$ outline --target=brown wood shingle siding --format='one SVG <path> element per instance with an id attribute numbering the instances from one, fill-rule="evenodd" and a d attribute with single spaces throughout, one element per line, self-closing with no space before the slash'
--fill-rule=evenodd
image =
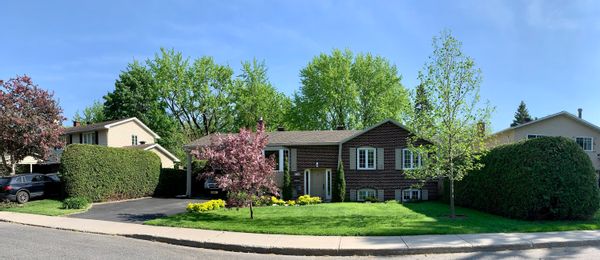
<path id="1" fill-rule="evenodd" d="M 350 190 L 357 190 L 363 188 L 371 188 L 377 190 L 384 190 L 384 200 L 390 200 L 395 198 L 395 190 L 408 188 L 412 185 L 418 183 L 418 181 L 406 178 L 402 170 L 395 170 L 395 149 L 406 148 L 409 135 L 408 131 L 397 126 L 391 122 L 387 122 L 343 144 L 342 149 L 342 160 L 344 164 L 346 183 L 347 197 L 349 194 Z M 349 154 L 350 148 L 358 148 L 361 147 L 384 148 L 384 170 L 350 170 Z M 436 198 L 438 194 L 437 189 L 437 181 L 428 181 L 423 188 L 428 190 L 429 198 Z"/>
<path id="2" fill-rule="evenodd" d="M 332 170 L 332 176 L 335 176 L 337 168 L 338 151 L 339 147 L 338 145 L 324 145 L 320 146 L 292 146 L 287 148 L 296 149 L 297 153 L 297 171 L 292 172 L 293 185 L 298 195 L 304 194 L 304 170 L 317 168 L 315 163 L 319 163 L 319 168 L 324 169 L 328 168 Z"/>

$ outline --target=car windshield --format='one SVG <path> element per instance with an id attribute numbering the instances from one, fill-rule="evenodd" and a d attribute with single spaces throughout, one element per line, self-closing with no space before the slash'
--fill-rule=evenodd
<path id="1" fill-rule="evenodd" d="M 0 185 L 4 185 L 9 183 L 10 179 L 10 178 L 3 177 L 1 178 L 0 179 Z"/>

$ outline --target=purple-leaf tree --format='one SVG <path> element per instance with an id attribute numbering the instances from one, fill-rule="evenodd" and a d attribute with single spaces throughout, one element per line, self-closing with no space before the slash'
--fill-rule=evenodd
<path id="1" fill-rule="evenodd" d="M 60 138 L 63 131 L 62 123 L 65 119 L 62 115 L 62 110 L 53 98 L 53 94 L 40 88 L 32 82 L 31 78 L 27 76 L 18 76 L 7 81 L 0 80 L 0 156 L 3 167 L 11 169 L 11 176 L 16 173 L 16 164 L 27 156 L 31 156 L 37 159 L 45 160 L 51 153 L 53 149 L 64 145 Z"/>
<path id="2" fill-rule="evenodd" d="M 197 159 L 207 160 L 208 171 L 201 176 L 204 178 L 212 178 L 218 185 L 222 189 L 228 192 L 230 200 L 235 200 L 240 205 L 248 205 L 250 209 L 250 218 L 253 219 L 253 205 L 258 196 L 265 194 L 272 194 L 278 196 L 279 192 L 274 179 L 275 175 L 275 162 L 273 158 L 265 158 L 263 151 L 268 142 L 268 138 L 264 131 L 264 124 L 258 123 L 256 134 L 246 129 L 241 129 L 238 134 L 220 135 L 213 136 L 209 145 L 192 152 Z"/>

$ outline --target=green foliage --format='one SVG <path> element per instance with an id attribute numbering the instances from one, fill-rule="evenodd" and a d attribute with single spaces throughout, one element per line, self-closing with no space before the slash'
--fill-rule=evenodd
<path id="1" fill-rule="evenodd" d="M 271 204 L 273 205 L 277 205 L 282 206 L 286 204 L 285 200 L 281 199 L 276 198 L 278 197 L 272 196 L 271 199 Z"/>
<path id="2" fill-rule="evenodd" d="M 71 197 L 63 200 L 61 209 L 84 209 L 88 207 L 90 203 L 91 203 L 89 199 L 84 197 Z"/>
<path id="3" fill-rule="evenodd" d="M 152 195 L 158 184 L 160 173 L 160 158 L 152 152 L 135 149 L 116 148 L 94 145 L 75 144 L 67 146 L 61 157 L 61 178 L 64 183 L 66 197 L 85 197 L 95 202 L 102 201 L 135 198 Z"/>
<path id="4" fill-rule="evenodd" d="M 135 60 L 134 62 L 129 64 L 125 70 L 121 72 L 115 83 L 115 89 L 111 92 L 104 96 L 104 113 L 107 120 L 115 120 L 132 117 L 136 117 L 161 137 L 157 142 L 182 160 L 185 158 L 182 146 L 186 141 L 177 124 L 174 118 L 170 117 L 166 111 L 166 104 L 163 100 L 157 84 L 151 71 Z"/>
<path id="5" fill-rule="evenodd" d="M 94 102 L 91 106 L 84 108 L 83 113 L 83 115 L 80 115 L 78 110 L 75 114 L 72 121 L 76 121 L 81 122 L 82 125 L 85 125 L 89 123 L 95 123 L 102 122 L 107 120 L 106 117 L 104 109 L 104 105 L 98 101 L 94 101 Z"/>
<path id="6" fill-rule="evenodd" d="M 176 122 L 190 140 L 215 132 L 227 132 L 233 130 L 234 114 L 234 108 L 231 104 L 233 99 L 233 69 L 227 65 L 218 65 L 212 57 L 205 56 L 192 61 L 188 58 L 184 58 L 181 52 L 161 48 L 161 52 L 155 55 L 154 59 L 148 60 L 146 63 L 157 85 L 160 100 L 165 103 L 167 112 Z"/>
<path id="7" fill-rule="evenodd" d="M 165 197 L 174 197 L 174 196 L 186 194 L 186 181 L 187 173 L 185 170 L 177 169 L 166 168 L 162 168 L 160 174 L 158 184 L 154 192 L 154 196 Z M 196 178 L 193 175 L 192 178 Z"/>
<path id="8" fill-rule="evenodd" d="M 287 200 L 288 200 L 292 199 L 293 195 L 293 189 L 292 184 L 291 177 L 288 165 L 288 157 L 284 157 L 284 166 L 282 194 L 282 199 Z"/>
<path id="9" fill-rule="evenodd" d="M 585 219 L 591 217 L 598 210 L 600 203 L 600 196 L 595 171 L 588 155 L 572 140 L 562 137 L 543 137 L 505 146 L 501 146 L 493 149 L 482 159 L 485 167 L 465 177 L 456 187 L 456 200 L 458 204 L 496 214 L 515 218 L 532 220 L 543 219 Z"/>
<path id="10" fill-rule="evenodd" d="M 344 202 L 346 195 L 346 188 L 345 175 L 343 166 L 343 162 L 342 164 L 341 160 L 338 166 L 337 173 L 334 180 L 332 190 L 332 201 L 335 202 Z"/>
<path id="11" fill-rule="evenodd" d="M 273 130 L 280 126 L 287 127 L 287 118 L 291 105 L 291 99 L 284 94 L 277 91 L 270 83 L 268 77 L 266 64 L 255 59 L 251 61 L 242 62 L 241 74 L 235 81 L 235 87 L 233 93 L 233 102 L 235 105 L 235 125 L 234 130 L 241 128 L 254 128 L 258 119 L 261 118 L 266 121 L 266 129 Z"/>
<path id="12" fill-rule="evenodd" d="M 525 123 L 532 121 L 532 117 L 530 116 L 525 103 L 523 102 L 525 101 L 521 101 L 516 112 L 515 113 L 514 119 L 510 126 L 512 127 Z"/>
<path id="13" fill-rule="evenodd" d="M 365 202 L 369 202 L 374 203 L 379 202 L 379 201 L 376 197 L 368 196 L 370 197 L 365 197 Z"/>
<path id="14" fill-rule="evenodd" d="M 186 208 L 187 212 L 194 213 L 201 213 L 203 212 L 225 208 L 226 204 L 227 203 L 223 200 L 219 199 L 215 200 L 211 200 L 203 203 L 189 203 Z"/>
<path id="15" fill-rule="evenodd" d="M 320 197 L 312 197 L 309 195 L 303 195 L 297 198 L 297 204 L 302 205 L 307 205 L 318 204 L 322 202 Z"/>
<path id="16" fill-rule="evenodd" d="M 408 125 L 412 126 L 414 135 L 409 140 L 409 148 L 413 153 L 421 156 L 422 166 L 414 170 L 404 171 L 408 177 L 423 180 L 433 178 L 446 177 L 450 182 L 450 208 L 451 216 L 455 217 L 453 190 L 454 182 L 460 180 L 471 171 L 478 169 L 483 166 L 478 159 L 486 152 L 485 133 L 481 133 L 481 124 L 489 123 L 491 109 L 488 104 L 480 104 L 479 92 L 481 80 L 481 72 L 470 57 L 464 55 L 461 50 L 462 44 L 447 31 L 443 31 L 439 37 L 434 37 L 433 44 L 434 50 L 423 71 L 419 72 L 420 85 L 414 101 L 417 107 L 411 115 Z"/>
<path id="17" fill-rule="evenodd" d="M 401 84 L 396 67 L 383 58 L 369 54 L 359 54 L 355 57 L 350 50 L 341 51 L 335 48 L 331 54 L 321 54 L 313 59 L 300 73 L 302 85 L 300 91 L 294 94 L 294 106 L 292 113 L 293 127 L 306 130 L 333 129 L 341 125 L 347 129 L 358 129 L 372 125 L 386 118 L 393 118 L 401 121 L 409 108 L 408 93 Z"/>

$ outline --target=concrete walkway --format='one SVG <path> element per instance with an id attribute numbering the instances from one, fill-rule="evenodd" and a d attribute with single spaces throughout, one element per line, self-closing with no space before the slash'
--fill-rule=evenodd
<path id="1" fill-rule="evenodd" d="M 136 224 L 63 217 L 56 217 L 8 212 L 0 212 L 0 221 L 36 226 L 91 233 L 122 236 L 188 246 L 212 249 L 247 252 L 295 255 L 393 255 L 443 253 L 504 250 L 592 245 L 600 245 L 600 231 L 581 231 L 530 233 L 506 233 L 455 235 L 433 235 L 372 237 L 316 236 L 274 235 L 216 231 L 195 229 L 149 226 Z"/>

